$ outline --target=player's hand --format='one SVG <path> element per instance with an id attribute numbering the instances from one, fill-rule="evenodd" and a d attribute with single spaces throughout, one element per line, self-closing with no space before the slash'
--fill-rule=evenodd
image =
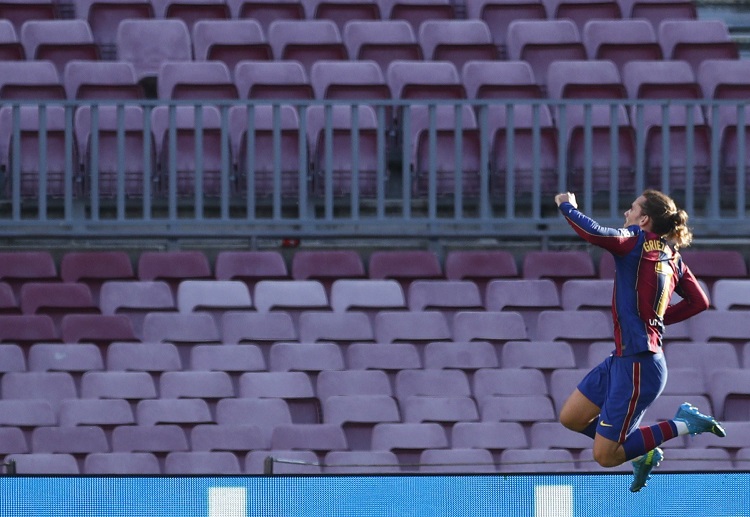
<path id="1" fill-rule="evenodd" d="M 576 199 L 575 194 L 570 192 L 564 193 L 558 193 L 555 197 L 555 201 L 558 206 L 564 202 L 568 202 L 576 208 L 578 208 Z"/>

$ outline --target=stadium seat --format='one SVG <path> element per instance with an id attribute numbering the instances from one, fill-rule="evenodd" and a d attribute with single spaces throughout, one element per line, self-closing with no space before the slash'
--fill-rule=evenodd
<path id="1" fill-rule="evenodd" d="M 238 93 L 229 68 L 223 61 L 210 60 L 212 61 L 177 62 L 165 61 L 160 65 L 157 75 L 157 95 L 160 100 L 217 100 L 238 100 Z M 207 121 L 207 125 L 211 123 Z"/>
<path id="2" fill-rule="evenodd" d="M 300 62 L 305 69 L 309 73 L 313 64 L 317 61 L 325 59 L 332 60 L 349 60 L 348 51 L 342 40 L 341 34 L 336 24 L 330 20 L 277 20 L 271 23 L 267 31 L 268 40 L 273 50 L 275 60 L 292 60 Z"/>
<path id="3" fill-rule="evenodd" d="M 109 453 L 93 453 L 87 454 L 85 459 L 82 473 L 90 475 L 154 475 L 161 474 L 161 469 L 158 460 L 154 454 L 145 452 L 113 452 Z"/>
<path id="4" fill-rule="evenodd" d="M 213 402 L 217 399 L 235 397 L 235 390 L 230 377 L 226 372 L 218 371 L 174 371 L 161 373 L 159 387 L 160 398 L 167 399 L 190 398 L 204 399 L 209 402 Z"/>
<path id="5" fill-rule="evenodd" d="M 493 344 L 499 350 L 502 344 L 510 340 L 524 340 L 529 338 L 523 317 L 520 313 L 512 311 L 499 312 L 473 311 L 459 311 L 454 315 L 452 332 L 454 341 L 462 342 L 477 341 L 487 341 Z"/>
<path id="6" fill-rule="evenodd" d="M 549 383 L 550 396 L 554 403 L 556 414 L 559 414 L 565 402 L 583 378 L 589 372 L 589 368 L 579 368 L 571 369 L 568 368 L 564 369 L 557 369 L 551 372 Z"/>
<path id="7" fill-rule="evenodd" d="M 432 449 L 448 448 L 449 444 L 445 430 L 438 423 L 379 423 L 374 426 L 372 436 L 372 450 L 383 450 L 390 451 L 397 455 L 403 471 L 414 471 L 418 469 L 419 456 L 424 449 Z"/>
<path id="8" fill-rule="evenodd" d="M 503 396 L 498 395 L 486 397 L 479 408 L 482 422 L 501 422 L 505 421 L 516 422 L 528 425 L 542 421 L 556 421 L 556 415 L 552 400 L 546 395 Z"/>
<path id="9" fill-rule="evenodd" d="M 711 287 L 717 281 L 721 279 L 734 278 L 742 279 L 748 277 L 748 268 L 744 257 L 742 253 L 736 250 L 707 250 L 685 250 L 680 253 L 697 278 L 705 282 Z"/>
<path id="10" fill-rule="evenodd" d="M 653 26 L 657 31 L 662 21 L 673 19 L 697 19 L 697 10 L 695 5 L 691 2 L 683 0 L 621 0 L 621 7 L 623 18 L 632 18 L 636 19 L 641 18 L 648 20 Z"/>
<path id="11" fill-rule="evenodd" d="M 404 291 L 400 283 L 394 279 L 380 278 L 382 279 L 339 279 L 334 281 L 331 287 L 330 304 L 334 312 L 359 311 L 377 312 L 381 310 L 407 309 Z"/>
<path id="12" fill-rule="evenodd" d="M 616 66 L 608 60 L 586 60 L 582 61 L 559 61 L 550 64 L 547 71 L 547 88 L 549 97 L 553 99 L 585 99 L 584 103 L 572 101 L 557 109 L 558 130 L 565 135 L 569 168 L 568 172 L 571 188 L 580 191 L 590 188 L 594 194 L 607 193 L 614 189 L 624 193 L 629 191 L 634 195 L 633 188 L 636 164 L 635 134 L 624 106 L 613 106 L 606 102 L 588 102 L 592 99 L 625 99 L 627 95 L 623 86 Z M 610 177 L 616 163 L 618 184 L 612 186 Z M 616 137 L 616 146 L 611 145 Z"/>
<path id="13" fill-rule="evenodd" d="M 256 284 L 254 291 L 255 306 L 259 312 L 267 312 L 275 310 L 284 310 L 289 311 L 298 310 L 329 309 L 328 298 L 322 284 L 315 280 L 262 280 Z"/>
<path id="14" fill-rule="evenodd" d="M 534 340 L 530 342 L 522 341 L 508 341 L 503 347 L 501 357 L 501 364 L 503 368 L 531 368 L 544 370 L 548 372 L 559 369 L 577 367 L 573 347 L 565 341 L 552 341 Z"/>
<path id="15" fill-rule="evenodd" d="M 298 337 L 298 332 L 290 314 L 281 311 L 277 312 L 260 313 L 241 311 L 228 311 L 222 315 L 221 325 L 223 343 L 234 344 L 245 342 L 264 344 L 282 341 L 295 341 Z"/>
<path id="16" fill-rule="evenodd" d="M 169 286 L 164 280 L 108 280 L 102 284 L 99 295 L 99 306 L 103 315 L 124 315 L 129 319 L 137 335 L 142 336 L 143 324 L 146 314 L 157 311 L 176 311 L 174 296 Z"/>
<path id="17" fill-rule="evenodd" d="M 227 20 L 231 18 L 231 13 L 230 8 L 224 0 L 151 0 L 154 7 L 156 18 L 178 19 L 184 21 L 191 31 L 196 23 L 203 20 Z"/>
<path id="18" fill-rule="evenodd" d="M 51 61 L 43 60 L 39 61 L 6 61 L 0 62 L 0 98 L 7 100 L 13 99 L 24 100 L 65 100 L 66 94 L 63 81 L 55 66 Z"/>
<path id="19" fill-rule="evenodd" d="M 32 428 L 44 426 L 53 426 L 58 425 L 57 414 L 51 402 L 42 398 L 22 399 L 14 399 L 6 397 L 0 401 L 0 421 L 3 427 L 15 427 L 27 430 L 29 435 Z"/>
<path id="20" fill-rule="evenodd" d="M 360 99 L 373 100 L 377 99 L 390 100 L 391 93 L 379 64 L 373 60 L 338 61 L 320 60 L 313 64 L 310 73 L 311 82 L 317 99 Z"/>
<path id="21" fill-rule="evenodd" d="M 246 283 L 251 290 L 256 282 L 261 279 L 280 279 L 289 277 L 286 264 L 281 254 L 276 251 L 236 251 L 222 250 L 215 257 L 215 275 L 217 280 L 240 280 Z"/>
<path id="22" fill-rule="evenodd" d="M 517 422 L 458 422 L 452 427 L 451 438 L 451 444 L 453 448 L 476 448 L 490 450 L 497 461 L 501 452 L 506 449 L 528 449 L 528 439 L 522 425 Z"/>
<path id="23" fill-rule="evenodd" d="M 83 372 L 104 370 L 104 362 L 99 348 L 92 344 L 35 343 L 28 350 L 28 372 L 67 372 L 79 377 Z"/>
<path id="24" fill-rule="evenodd" d="M 182 198 L 198 199 L 200 210 L 203 209 L 202 201 L 204 197 L 218 197 L 223 192 L 231 192 L 233 182 L 226 171 L 231 167 L 229 154 L 222 139 L 226 139 L 226 135 L 222 130 L 222 116 L 217 107 L 213 105 L 191 106 L 169 106 L 162 104 L 151 110 L 151 123 L 159 167 L 159 194 L 163 197 L 176 196 Z M 202 154 L 196 153 L 195 146 L 196 135 L 202 135 Z M 231 89 L 230 84 L 224 84 Z"/>
<path id="25" fill-rule="evenodd" d="M 196 61 L 205 61 L 214 60 L 223 62 L 231 72 L 239 62 L 245 60 L 273 60 L 272 50 L 265 36 L 263 29 L 258 21 L 250 19 L 236 20 L 205 20 L 197 21 L 194 25 L 192 31 L 192 40 L 194 56 Z"/>
<path id="26" fill-rule="evenodd" d="M 494 368 L 499 366 L 498 358 L 495 349 L 491 343 L 484 341 L 462 342 L 451 341 L 449 342 L 438 342 L 428 343 L 424 349 L 424 368 L 429 369 L 458 369 L 471 374 L 481 368 Z"/>
<path id="27" fill-rule="evenodd" d="M 392 474 L 401 472 L 396 454 L 388 451 L 353 450 L 355 451 L 331 451 L 327 453 L 324 459 L 324 472 L 328 474 Z"/>
<path id="28" fill-rule="evenodd" d="M 14 462 L 16 466 L 16 473 L 20 474 L 67 475 L 76 475 L 80 474 L 80 468 L 75 458 L 72 454 L 62 453 L 31 453 L 29 454 L 10 454 L 5 457 L 6 462 Z"/>
<path id="29" fill-rule="evenodd" d="M 60 407 L 59 425 L 63 427 L 86 426 L 96 426 L 105 430 L 114 426 L 121 425 L 135 424 L 134 414 L 127 400 L 119 399 L 81 399 L 62 400 Z"/>
<path id="30" fill-rule="evenodd" d="M 31 60 L 47 60 L 55 64 L 59 75 L 62 77 L 66 63 L 72 60 L 95 60 L 99 59 L 98 51 L 88 22 L 77 19 L 71 20 L 30 20 L 23 25 L 20 34 L 20 40 L 24 47 L 27 58 Z"/>
<path id="31" fill-rule="evenodd" d="M 60 342 L 60 333 L 57 329 L 51 316 L 44 314 L 29 315 L 13 314 L 2 314 L 0 317 L 0 341 L 15 343 L 24 346 L 32 344 L 36 342 Z M 73 315 L 65 315 L 63 319 L 71 317 Z M 63 340 L 67 341 L 63 335 Z"/>
<path id="32" fill-rule="evenodd" d="M 411 342 L 416 344 L 420 343 L 425 344 L 432 341 L 451 341 L 451 335 L 446 316 L 436 311 L 388 311 L 384 310 L 375 315 L 374 326 L 375 336 L 377 343 Z"/>
<path id="33" fill-rule="evenodd" d="M 540 0 L 478 0 L 466 3 L 466 15 L 468 19 L 479 19 L 484 21 L 490 29 L 493 41 L 499 51 L 499 58 L 506 58 L 506 43 L 509 24 L 515 20 L 546 20 L 548 17 L 545 3 Z"/>
<path id="34" fill-rule="evenodd" d="M 233 453 L 226 451 L 193 451 L 187 452 L 181 451 L 169 452 L 165 458 L 164 470 L 164 474 L 169 475 L 240 475 L 242 471 L 239 460 Z"/>
<path id="35" fill-rule="evenodd" d="M 220 425 L 243 426 L 254 426 L 260 429 L 262 442 L 270 447 L 271 434 L 274 427 L 278 425 L 292 424 L 292 417 L 288 403 L 280 398 L 270 398 L 244 397 L 235 399 L 224 399 L 217 402 L 216 411 L 216 423 Z M 195 429 L 200 427 L 196 425 Z"/>
<path id="36" fill-rule="evenodd" d="M 547 68 L 552 61 L 559 60 L 579 60 L 586 59 L 586 51 L 581 39 L 580 32 L 574 22 L 569 19 L 550 19 L 546 20 L 515 20 L 509 24 L 507 35 L 507 59 L 528 61 L 534 73 L 534 78 L 541 87 L 547 84 Z"/>
<path id="37" fill-rule="evenodd" d="M 318 457 L 313 451 L 305 450 L 271 450 L 267 451 L 251 451 L 246 455 L 245 464 L 245 474 L 267 474 L 266 469 L 268 457 L 272 459 L 272 473 L 277 475 L 316 474 L 322 474 L 322 469 Z"/>
<path id="38" fill-rule="evenodd" d="M 581 433 L 572 432 L 564 427 L 558 422 L 537 422 L 531 425 L 530 432 L 530 449 L 566 449 L 572 452 L 580 453 L 584 449 L 593 447 L 591 438 Z"/>
<path id="39" fill-rule="evenodd" d="M 198 371 L 217 371 L 226 372 L 233 376 L 252 371 L 265 371 L 267 367 L 265 359 L 259 346 L 251 344 L 224 346 L 217 347 L 211 344 L 192 346 L 190 350 L 190 369 Z"/>
<path id="40" fill-rule="evenodd" d="M 399 402 L 403 415 L 403 422 L 419 423 L 430 422 L 436 422 L 448 430 L 457 422 L 479 421 L 479 412 L 475 400 L 468 396 L 409 396 Z"/>
<path id="41" fill-rule="evenodd" d="M 382 18 L 386 20 L 405 20 L 411 25 L 415 33 L 418 33 L 420 26 L 424 21 L 433 20 L 451 20 L 457 18 L 456 7 L 447 0 L 377 0 L 379 5 Z"/>
<path id="42" fill-rule="evenodd" d="M 720 341 L 727 341 L 739 345 L 743 344 L 747 340 L 748 332 L 750 325 L 750 311 L 717 311 L 705 311 L 688 321 L 691 336 L 693 341 L 697 342 Z"/>
<path id="43" fill-rule="evenodd" d="M 18 37 L 18 35 L 12 23 L 8 19 L 3 19 L 0 22 L 0 58 L 4 61 L 11 61 L 15 60 L 22 61 L 25 59 L 25 52 Z"/>
<path id="44" fill-rule="evenodd" d="M 153 80 L 157 76 L 160 64 L 167 61 L 192 61 L 192 48 L 189 29 L 183 21 L 175 19 L 125 19 L 118 23 L 115 42 L 117 51 L 117 60 L 129 62 L 133 64 L 139 82 L 147 78 Z"/>
<path id="45" fill-rule="evenodd" d="M 117 426 L 112 432 L 112 452 L 144 452 L 160 455 L 175 451 L 188 451 L 189 447 L 185 432 L 179 425 L 173 424 L 163 425 L 135 425 Z"/>
<path id="46" fill-rule="evenodd" d="M 13 25 L 17 33 L 21 31 L 23 24 L 28 21 L 43 20 L 52 20 L 58 18 L 57 4 L 52 0 L 4 0 L 0 6 L 0 18 L 9 20 Z"/>
<path id="47" fill-rule="evenodd" d="M 99 308 L 95 303 L 88 285 L 72 282 L 56 283 L 31 281 L 25 283 L 21 288 L 19 300 L 21 311 L 25 314 L 49 314 L 58 320 L 62 314 L 71 313 L 100 313 Z"/>
<path id="48" fill-rule="evenodd" d="M 286 60 L 288 61 L 241 61 L 234 67 L 234 79 L 238 89 L 238 93 L 241 99 L 269 99 L 280 100 L 303 99 L 314 99 L 315 95 L 307 72 L 300 62 Z"/>
<path id="49" fill-rule="evenodd" d="M 66 148 L 66 109 L 59 105 L 48 105 L 36 106 L 32 105 L 10 106 L 6 105 L 0 109 L 0 149 L 4 154 L 2 166 L 11 173 L 4 186 L 5 195 L 10 196 L 17 188 L 22 198 L 40 199 L 64 197 L 67 192 L 71 192 L 73 196 L 80 196 L 77 147 Z M 46 132 L 41 132 L 42 124 L 46 128 Z M 18 126 L 13 120 L 18 116 Z M 41 143 L 43 138 L 46 143 L 46 148 Z M 20 153 L 15 155 L 15 149 L 20 149 Z M 14 175 L 17 169 L 19 176 Z M 19 184 L 15 185 L 16 177 Z"/>
<path id="50" fill-rule="evenodd" d="M 23 349 L 19 345 L 11 343 L 5 343 L 0 346 L 0 372 L 4 373 L 11 372 L 22 372 L 27 370 L 27 363 Z"/>
<path id="51" fill-rule="evenodd" d="M 662 147 L 663 120 L 665 113 L 662 105 L 652 103 L 631 106 L 631 120 L 637 133 L 646 138 L 647 160 L 647 186 L 672 190 L 686 189 L 686 170 L 692 166 L 694 170 L 693 187 L 699 192 L 708 189 L 708 171 L 710 163 L 710 143 L 708 126 L 701 110 L 697 107 L 690 109 L 688 105 L 673 105 L 666 109 L 669 130 L 668 149 Z M 632 61 L 625 64 L 622 70 L 623 81 L 630 99 L 700 99 L 702 95 L 691 66 L 685 61 L 665 61 Z M 686 134 L 689 117 L 692 118 L 694 147 L 686 149 Z M 662 183 L 661 172 L 665 161 L 670 171 L 669 186 Z"/>
<path id="52" fill-rule="evenodd" d="M 530 99 L 541 98 L 544 94 L 534 78 L 533 70 L 528 62 L 524 61 L 468 61 L 463 67 L 461 73 L 463 82 L 466 88 L 468 98 L 473 99 L 498 98 L 513 99 Z M 515 105 L 514 109 L 520 109 L 522 105 Z"/>
<path id="53" fill-rule="evenodd" d="M 153 19 L 155 15 L 152 2 L 148 0 L 74 0 L 76 18 L 87 21 L 91 29 L 94 40 L 99 47 L 101 59 L 115 59 L 117 41 L 116 37 L 119 23 L 126 19 Z"/>
<path id="54" fill-rule="evenodd" d="M 306 14 L 302 0 L 227 0 L 227 3 L 230 7 L 232 18 L 243 19 L 255 19 L 260 23 L 266 33 L 271 23 L 276 20 L 302 20 L 306 18 Z"/>
<path id="55" fill-rule="evenodd" d="M 412 396 L 457 397 L 467 397 L 472 396 L 467 373 L 460 370 L 444 370 L 428 369 L 422 370 L 409 369 L 399 371 L 395 377 L 394 395 L 402 403 Z"/>
<path id="56" fill-rule="evenodd" d="M 137 106 L 125 106 L 121 109 L 114 106 L 99 106 L 95 113 L 90 106 L 82 106 L 75 111 L 75 133 L 79 144 L 84 173 L 83 178 L 85 193 L 95 192 L 103 199 L 116 198 L 121 195 L 127 198 L 142 198 L 149 192 L 149 196 L 154 197 L 158 186 L 155 182 L 158 178 L 156 166 L 155 143 L 150 135 L 144 134 L 144 113 L 142 108 Z M 124 137 L 124 146 L 121 151 L 118 144 L 121 133 Z M 93 163 L 94 156 L 98 157 L 98 163 Z M 98 145 L 94 154 L 94 144 Z"/>
<path id="57" fill-rule="evenodd" d="M 64 254 L 60 261 L 60 276 L 63 282 L 79 282 L 88 285 L 94 298 L 98 302 L 101 285 L 107 281 L 135 280 L 135 276 L 132 264 L 126 252 L 122 251 L 69 251 Z"/>
<path id="58" fill-rule="evenodd" d="M 358 105 L 356 111 L 353 106 L 343 105 L 326 106 L 318 105 L 307 108 L 307 137 L 311 147 L 312 171 L 312 189 L 315 196 L 322 198 L 329 195 L 338 198 L 352 196 L 354 192 L 360 197 L 371 198 L 384 195 L 387 181 L 387 170 L 382 161 L 385 145 L 378 143 L 385 133 L 379 129 L 376 110 L 381 108 L 365 105 Z M 340 93 L 335 96 L 341 98 L 355 97 L 372 98 L 366 92 L 354 93 L 359 85 L 336 85 L 327 86 L 328 95 L 335 86 Z M 367 80 L 358 70 L 359 67 L 350 67 L 345 65 L 340 67 L 337 73 L 338 77 L 357 77 Z M 317 86 L 316 73 L 324 63 L 318 61 L 313 66 L 313 87 Z M 388 89 L 384 82 L 381 87 Z"/>
<path id="59" fill-rule="evenodd" d="M 4 399 L 13 400 L 43 399 L 49 402 L 54 411 L 58 411 L 63 400 L 78 398 L 78 393 L 72 375 L 67 372 L 57 371 L 59 372 L 36 371 L 38 372 L 9 372 L 4 374 L 0 382 Z"/>
<path id="60" fill-rule="evenodd" d="M 391 396 L 392 392 L 388 377 L 383 371 L 375 370 L 325 370 L 318 375 L 316 383 L 316 395 L 323 404 L 331 396 L 368 395 L 382 395 Z"/>
<path id="61" fill-rule="evenodd" d="M 595 270 L 592 257 L 587 251 L 530 251 L 524 254 L 522 266 L 523 279 L 537 279 L 550 278 L 559 282 L 573 278 L 595 278 Z"/>
<path id="62" fill-rule="evenodd" d="M 241 375 L 239 381 L 238 396 L 243 399 L 268 398 L 278 399 L 284 405 L 271 408 L 279 422 L 285 423 L 300 422 L 314 423 L 319 421 L 319 403 L 315 396 L 313 384 L 307 371 L 271 371 L 269 372 L 248 372 Z M 260 414 L 255 416 L 253 420 L 241 420 L 234 419 L 217 423 L 232 423 L 272 425 L 273 421 L 266 424 L 258 420 Z M 228 411 L 238 411 L 238 403 L 234 404 L 226 401 L 219 401 L 217 408 L 224 404 Z M 285 421 L 288 414 L 289 421 Z"/>
<path id="63" fill-rule="evenodd" d="M 507 449 L 501 453 L 499 460 L 499 465 L 498 470 L 502 473 L 528 473 L 571 472 L 576 470 L 574 459 L 570 451 L 562 449 L 551 450 L 545 449 Z"/>
<path id="64" fill-rule="evenodd" d="M 210 343 L 222 343 L 221 333 L 215 321 L 211 315 L 206 313 L 164 313 L 156 312 L 146 314 L 143 323 L 143 339 L 147 342 L 171 342 L 177 344 Z"/>
<path id="65" fill-rule="evenodd" d="M 587 22 L 593 20 L 614 20 L 623 18 L 619 1 L 617 0 L 544 0 L 546 10 L 550 19 L 570 19 L 575 23 L 580 33 L 582 33 Z"/>
<path id="66" fill-rule="evenodd" d="M 536 330 L 536 339 L 540 341 L 547 341 L 562 340 L 566 341 L 572 346 L 577 365 L 581 366 L 587 363 L 587 348 L 591 342 L 612 339 L 612 325 L 611 318 L 597 310 L 560 311 L 552 310 L 546 310 L 539 313 Z"/>
<path id="67" fill-rule="evenodd" d="M 466 99 L 466 92 L 457 69 L 451 62 L 407 60 L 393 60 L 386 69 L 386 79 L 394 99 Z"/>
<path id="68" fill-rule="evenodd" d="M 362 278 L 366 276 L 363 260 L 359 253 L 355 250 L 301 250 L 296 252 L 292 258 L 291 271 L 292 278 L 298 280 L 312 279 L 316 280 L 342 278 Z"/>
<path id="69" fill-rule="evenodd" d="M 750 417 L 750 385 L 746 370 L 738 368 L 716 368 L 707 379 L 707 391 L 714 409 L 716 418 L 728 421 L 747 421 Z"/>
<path id="70" fill-rule="evenodd" d="M 343 347 L 354 342 L 373 342 L 375 338 L 373 329 L 370 320 L 364 312 L 331 312 L 305 311 L 300 314 L 298 323 L 299 327 L 300 341 L 305 342 L 327 341 L 335 343 Z"/>
<path id="71" fill-rule="evenodd" d="M 380 7 L 376 0 L 349 0 L 345 1 L 327 0 L 303 0 L 307 19 L 327 19 L 335 22 L 340 32 L 343 33 L 347 23 L 354 20 L 359 21 L 373 20 L 377 21 L 381 19 Z"/>
<path id="72" fill-rule="evenodd" d="M 228 310 L 250 310 L 253 306 L 249 291 L 246 284 L 238 280 L 183 280 L 177 288 L 176 305 L 180 313 L 205 312 L 220 314 Z"/>
<path id="73" fill-rule="evenodd" d="M 154 281 L 178 282 L 189 279 L 209 279 L 213 277 L 210 264 L 204 252 L 200 251 L 145 251 L 139 254 L 137 266 L 137 272 L 139 280 Z"/>
<path id="74" fill-rule="evenodd" d="M 494 461 L 492 455 L 488 450 L 479 448 L 463 449 L 453 447 L 450 449 L 428 449 L 423 451 L 420 456 L 419 463 L 420 463 L 419 470 L 422 473 L 469 473 L 473 474 L 482 473 L 496 473 Z"/>
<path id="75" fill-rule="evenodd" d="M 729 452 L 725 450 L 704 448 L 705 449 L 670 449 L 666 457 L 669 460 L 664 462 L 664 469 L 659 469 L 663 472 L 693 472 L 728 471 L 733 470 L 733 465 Z"/>
<path id="76" fill-rule="evenodd" d="M 584 25 L 582 32 L 582 39 L 587 51 L 588 58 L 598 60 L 609 60 L 614 62 L 620 72 L 627 61 L 647 60 L 658 60 L 663 59 L 663 53 L 657 39 L 655 28 L 645 19 L 616 19 L 608 20 L 602 19 L 600 20 L 591 20 Z"/>
<path id="77" fill-rule="evenodd" d="M 370 450 L 372 445 L 372 434 L 374 426 L 383 423 L 401 423 L 401 416 L 398 405 L 395 399 L 388 395 L 380 394 L 370 395 L 332 395 L 322 400 L 321 406 L 324 423 L 340 425 L 344 431 L 349 449 L 354 450 Z"/>
<path id="78" fill-rule="evenodd" d="M 294 199 L 306 188 L 310 173 L 302 164 L 303 156 L 300 146 L 307 152 L 309 145 L 305 134 L 300 131 L 299 117 L 294 107 L 289 105 L 268 105 L 256 105 L 252 109 L 242 106 L 232 106 L 229 113 L 229 125 L 232 144 L 239 174 L 237 189 L 238 193 L 246 197 L 254 196 L 260 200 L 271 198 L 275 206 L 280 210 L 281 200 Z M 286 96 L 283 87 L 269 96 Z M 291 69 L 301 72 L 299 63 L 293 63 Z M 300 86 L 296 79 L 292 78 L 294 90 Z M 280 130 L 276 132 L 275 120 L 278 116 Z M 273 149 L 272 153 L 258 151 L 262 149 Z M 268 62 L 270 66 L 287 64 Z M 255 149 L 248 149 L 254 140 Z M 313 89 L 307 85 L 310 97 Z M 254 134 L 250 135 L 249 128 L 254 129 Z"/>
<path id="79" fill-rule="evenodd" d="M 419 26 L 418 38 L 425 60 L 451 61 L 460 71 L 466 62 L 472 60 L 484 60 L 491 61 L 498 58 L 497 48 L 493 41 L 488 25 L 482 20 L 475 19 L 457 20 L 427 20 Z"/>
<path id="80" fill-rule="evenodd" d="M 608 313 L 611 312 L 612 298 L 612 293 L 614 286 L 613 281 L 608 279 L 571 279 L 564 282 L 561 291 L 561 303 L 563 310 L 595 309 L 599 309 Z"/>
<path id="81" fill-rule="evenodd" d="M 7 282 L 2 282 L 0 285 L 0 314 L 20 314 L 21 310 L 16 295 L 13 291 L 12 287 Z"/>
<path id="82" fill-rule="evenodd" d="M 316 343 L 276 343 L 271 346 L 269 353 L 269 370 L 274 371 L 294 371 L 317 372 L 328 370 L 343 370 L 344 366 L 343 356 L 340 349 L 335 343 L 327 342 L 318 342 Z"/>
<path id="83" fill-rule="evenodd" d="M 144 343 L 112 342 L 107 349 L 106 359 L 107 369 L 111 371 L 146 372 L 157 374 L 169 371 L 179 371 L 183 369 L 182 360 L 175 344 L 171 343 Z"/>
<path id="84" fill-rule="evenodd" d="M 418 61 L 424 58 L 414 30 L 406 20 L 383 20 L 379 21 L 353 20 L 346 24 L 343 30 L 343 39 L 352 60 L 374 60 L 384 73 L 391 62 L 398 60 Z"/>
<path id="85" fill-rule="evenodd" d="M 346 362 L 349 369 L 372 369 L 383 370 L 392 374 L 404 369 L 415 369 L 422 368 L 422 360 L 416 345 L 409 343 L 379 343 L 374 346 L 370 343 L 353 343 L 346 350 Z"/>
<path id="86" fill-rule="evenodd" d="M 527 279 L 492 280 L 487 286 L 485 305 L 488 311 L 514 311 L 531 308 L 538 312 L 540 310 L 561 308 L 560 297 L 554 282 L 548 278 Z"/>
<path id="87" fill-rule="evenodd" d="M 245 454 L 251 450 L 270 448 L 270 435 L 259 426 L 250 424 L 200 424 L 192 428 L 190 435 L 191 449 L 195 451 L 228 451 L 238 454 Z"/>
<path id="88" fill-rule="evenodd" d="M 81 399 L 124 399 L 130 401 L 153 398 L 157 397 L 154 380 L 146 371 L 108 371 L 106 372 L 88 372 L 83 375 L 81 382 Z"/>
<path id="89" fill-rule="evenodd" d="M 213 423 L 214 421 L 206 401 L 202 399 L 192 398 L 194 399 L 146 399 L 138 402 L 135 411 L 136 421 L 139 427 L 144 427 L 175 424 L 175 425 L 188 426 L 204 423 Z"/>
<path id="90" fill-rule="evenodd" d="M 472 393 L 480 406 L 487 397 L 497 396 L 526 395 L 549 395 L 544 375 L 540 369 L 529 367 L 516 367 L 508 365 L 501 368 L 483 368 L 476 371 L 472 378 Z M 536 345 L 528 344 L 527 346 L 531 347 Z"/>
<path id="91" fill-rule="evenodd" d="M 750 281 L 741 279 L 719 279 L 714 282 L 712 292 L 712 298 L 711 303 L 718 311 L 724 311 L 734 309 L 747 310 L 750 306 Z"/>
<path id="92" fill-rule="evenodd" d="M 347 450 L 348 448 L 344 431 L 340 425 L 324 423 L 304 424 L 282 424 L 275 427 L 272 433 L 271 442 L 271 449 L 284 450 L 311 450 L 321 456 L 332 450 Z"/>
<path id="93" fill-rule="evenodd" d="M 739 59 L 737 44 L 732 40 L 726 23 L 721 20 L 664 20 L 658 27 L 658 38 L 665 59 L 688 61 L 696 74 L 702 61 L 708 59 Z"/>

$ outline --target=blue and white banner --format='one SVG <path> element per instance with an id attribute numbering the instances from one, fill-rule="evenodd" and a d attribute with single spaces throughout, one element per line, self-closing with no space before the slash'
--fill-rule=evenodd
<path id="1" fill-rule="evenodd" d="M 750 516 L 750 472 L 701 474 L 657 474 L 640 493 L 629 493 L 630 476 L 622 474 L 600 475 L 433 475 L 359 476 L 130 477 L 0 476 L 0 517 L 387 517 L 504 517 L 600 517 L 607 516 L 630 517 L 663 516 L 696 517 L 731 517 Z"/>

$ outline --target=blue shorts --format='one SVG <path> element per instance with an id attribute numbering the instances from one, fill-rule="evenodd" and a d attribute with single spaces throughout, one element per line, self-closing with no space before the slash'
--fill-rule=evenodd
<path id="1" fill-rule="evenodd" d="M 637 355 L 618 357 L 612 355 L 590 371 L 578 385 L 579 391 L 601 409 L 597 433 L 621 444 L 629 434 L 638 427 L 645 411 L 661 393 L 667 381 L 667 367 L 663 354 L 654 354 L 649 351 Z"/>

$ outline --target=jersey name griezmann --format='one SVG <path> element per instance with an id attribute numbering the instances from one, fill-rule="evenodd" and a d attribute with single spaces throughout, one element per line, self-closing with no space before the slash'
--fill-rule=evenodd
<path id="1" fill-rule="evenodd" d="M 643 250 L 646 252 L 659 251 L 663 251 L 666 247 L 665 243 L 660 240 L 646 240 L 643 245 Z"/>

